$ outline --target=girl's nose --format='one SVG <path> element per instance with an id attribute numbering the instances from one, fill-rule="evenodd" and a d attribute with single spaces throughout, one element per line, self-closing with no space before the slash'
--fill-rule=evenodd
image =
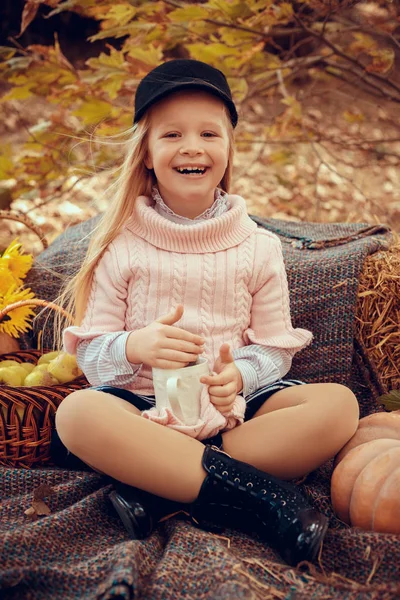
<path id="1" fill-rule="evenodd" d="M 191 145 L 185 144 L 187 145 L 183 145 L 178 152 L 182 155 L 194 156 L 198 155 L 202 155 L 205 151 L 200 147 L 196 145 Z"/>

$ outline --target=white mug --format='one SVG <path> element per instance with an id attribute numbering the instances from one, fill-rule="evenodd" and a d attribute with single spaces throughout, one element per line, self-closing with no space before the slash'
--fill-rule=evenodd
<path id="1" fill-rule="evenodd" d="M 200 382 L 200 378 L 210 373 L 208 363 L 205 358 L 200 357 L 194 365 L 175 369 L 168 369 L 152 368 L 153 382 L 156 400 L 156 406 L 159 410 L 163 408 L 170 408 L 175 416 L 187 425 L 195 425 L 198 421 L 200 417 L 200 401 L 202 389 L 204 385 Z"/>

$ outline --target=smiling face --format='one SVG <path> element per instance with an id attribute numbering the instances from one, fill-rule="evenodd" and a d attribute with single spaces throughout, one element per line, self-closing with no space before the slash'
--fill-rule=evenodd
<path id="1" fill-rule="evenodd" d="M 230 144 L 229 126 L 231 127 L 224 103 L 207 92 L 199 91 L 186 91 L 174 93 L 151 108 L 150 129 L 148 140 L 148 155 L 145 162 L 147 168 L 154 170 L 159 190 L 164 202 L 177 214 L 190 218 L 198 216 L 213 204 L 216 187 L 220 184 L 227 168 Z"/>

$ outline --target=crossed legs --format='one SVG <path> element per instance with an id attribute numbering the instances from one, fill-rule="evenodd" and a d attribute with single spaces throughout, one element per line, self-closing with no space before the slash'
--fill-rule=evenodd
<path id="1" fill-rule="evenodd" d="M 56 428 L 61 440 L 70 451 L 95 469 L 125 483 L 171 500 L 188 503 L 196 499 L 206 474 L 201 465 L 204 446 L 201 442 L 168 428 L 142 418 L 138 409 L 122 399 L 96 390 L 79 390 L 64 399 L 56 413 Z M 248 463 L 281 479 L 289 479 L 305 475 L 335 455 L 356 431 L 359 417 L 357 400 L 349 389 L 337 384 L 309 384 L 281 390 L 268 399 L 252 419 L 240 426 L 223 434 L 224 450 L 234 458 Z"/>

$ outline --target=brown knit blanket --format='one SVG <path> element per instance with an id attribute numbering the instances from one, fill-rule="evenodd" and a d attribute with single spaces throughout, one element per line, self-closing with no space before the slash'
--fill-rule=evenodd
<path id="1" fill-rule="evenodd" d="M 64 470 L 55 467 L 27 470 L 0 466 L 0 597 L 5 600 L 156 599 L 192 600 L 208 598 L 218 600 L 269 598 L 286 600 L 317 599 L 400 599 L 400 536 L 357 531 L 342 524 L 333 515 L 330 502 L 330 480 L 332 463 L 328 462 L 310 476 L 304 484 L 314 499 L 315 505 L 331 518 L 330 527 L 317 564 L 294 569 L 286 566 L 275 552 L 257 539 L 228 530 L 219 536 L 194 528 L 183 515 L 165 521 L 146 541 L 130 540 L 109 502 L 108 495 L 111 486 L 106 478 L 92 472 Z M 290 375 L 309 381 L 335 381 L 349 384 L 358 396 L 363 415 L 378 410 L 368 367 L 354 348 L 355 308 L 358 279 L 365 257 L 383 246 L 388 237 L 387 231 L 363 225 L 330 225 L 298 224 L 254 218 L 259 224 L 277 232 L 282 238 L 291 292 L 292 312 L 295 325 L 311 329 L 316 336 L 313 345 L 297 356 Z M 38 257 L 27 282 L 39 296 L 54 299 L 57 294 L 60 278 L 74 270 L 82 259 L 86 242 L 78 241 L 94 227 L 95 219 L 70 229 Z M 23 512 L 31 506 L 34 491 L 45 483 L 54 492 L 45 499 L 51 512 L 33 521 Z M 36 345 L 36 336 L 43 323 L 39 319 L 35 331 L 24 339 L 25 346 Z M 51 324 L 47 324 L 47 347 L 51 344 Z"/>

